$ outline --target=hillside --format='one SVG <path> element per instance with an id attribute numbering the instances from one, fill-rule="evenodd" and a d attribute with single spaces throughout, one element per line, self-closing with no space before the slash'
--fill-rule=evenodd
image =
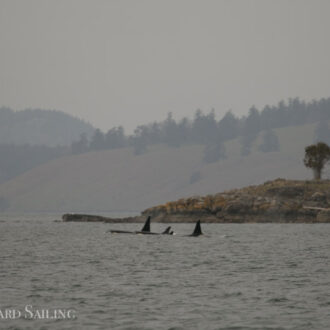
<path id="1" fill-rule="evenodd" d="M 163 145 L 152 146 L 147 153 L 140 155 L 134 155 L 133 150 L 129 148 L 101 151 L 89 152 L 85 154 L 66 156 L 52 161 L 29 171 L 18 177 L 0 185 L 0 200 L 4 206 L 2 210 L 31 212 L 44 211 L 67 212 L 133 211 L 141 211 L 149 207 L 188 196 L 213 194 L 230 189 L 257 184 L 280 177 L 295 179 L 304 179 L 312 177 L 312 173 L 304 167 L 302 160 L 305 146 L 313 142 L 314 123 L 309 125 L 283 128 L 275 130 L 280 139 L 281 151 L 265 153 L 257 151 L 258 141 L 253 146 L 252 153 L 248 156 L 240 156 L 240 147 L 238 139 L 226 142 L 226 150 L 227 158 L 211 164 L 207 164 L 202 161 L 203 155 L 203 147 L 198 145 L 173 148 Z"/>
<path id="2" fill-rule="evenodd" d="M 94 129 L 91 124 L 60 111 L 51 110 L 29 109 L 21 111 L 14 111 L 9 108 L 2 107 L 0 110 L 0 144 L 11 144 L 22 145 L 26 144 L 37 145 L 43 145 L 53 147 L 61 145 L 62 146 L 69 146 L 74 141 L 78 140 L 81 134 L 85 133 L 89 136 L 93 133 Z"/>

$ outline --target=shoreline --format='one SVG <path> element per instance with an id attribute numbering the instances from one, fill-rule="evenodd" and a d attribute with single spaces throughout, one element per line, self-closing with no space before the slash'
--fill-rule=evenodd
<path id="1" fill-rule="evenodd" d="M 171 216 L 166 215 L 162 216 L 152 217 L 152 223 L 194 223 L 198 220 L 201 220 L 202 223 L 223 224 L 276 224 L 274 223 L 283 224 L 285 223 L 290 224 L 309 224 L 326 223 L 330 223 L 330 218 L 326 219 L 308 218 L 303 219 L 283 218 L 275 218 L 271 219 L 263 218 L 246 219 L 242 218 L 236 218 L 223 220 L 215 217 L 190 215 L 191 216 Z M 83 214 L 64 214 L 62 217 L 62 222 L 91 222 L 119 224 L 128 223 L 145 223 L 146 216 L 140 216 L 121 218 L 115 218 L 103 217 L 95 215 Z M 330 215 L 330 209 L 329 212 Z"/>

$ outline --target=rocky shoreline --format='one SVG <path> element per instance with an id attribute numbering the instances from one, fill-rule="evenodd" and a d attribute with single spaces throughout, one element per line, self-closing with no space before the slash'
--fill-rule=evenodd
<path id="1" fill-rule="evenodd" d="M 199 219 L 206 223 L 330 223 L 330 180 L 316 181 L 305 181 L 278 179 L 273 181 L 269 181 L 257 186 L 251 186 L 240 189 L 236 189 L 213 195 L 192 197 L 171 202 L 150 208 L 142 212 L 141 216 L 122 218 L 111 218 L 82 214 L 66 214 L 62 216 L 63 221 L 78 221 L 120 223 L 144 222 L 147 215 L 151 215 L 153 222 L 164 222 L 168 223 L 189 222 L 194 222 Z"/>

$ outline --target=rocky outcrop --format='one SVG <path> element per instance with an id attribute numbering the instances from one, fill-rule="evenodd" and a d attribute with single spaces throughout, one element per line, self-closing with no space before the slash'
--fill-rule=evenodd
<path id="1" fill-rule="evenodd" d="M 317 213 L 317 221 L 320 222 L 330 222 L 330 209 L 324 209 L 326 210 L 321 210 L 321 211 Z"/>
<path id="2" fill-rule="evenodd" d="M 198 196 L 171 202 L 147 209 L 141 214 L 154 216 L 154 221 L 171 222 L 189 222 L 197 219 L 201 219 L 205 222 L 234 223 L 251 222 L 303 222 L 307 223 L 322 222 L 330 222 L 330 181 L 296 181 L 290 180 L 278 179 L 276 180 L 267 182 L 262 185 L 254 186 L 228 191 L 222 193 L 202 197 Z"/>

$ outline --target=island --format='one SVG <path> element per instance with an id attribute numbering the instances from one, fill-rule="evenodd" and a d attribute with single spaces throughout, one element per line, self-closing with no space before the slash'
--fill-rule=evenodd
<path id="1" fill-rule="evenodd" d="M 184 222 L 194 222 L 199 219 L 205 223 L 330 223 L 330 180 L 288 180 L 279 178 L 275 180 L 265 182 L 264 184 L 226 191 L 212 195 L 184 198 L 146 209 L 139 216 L 117 219 L 109 218 L 98 216 L 82 214 L 64 214 L 62 218 L 65 221 L 96 221 L 116 223 L 131 222 L 144 222 L 147 215 L 151 216 L 153 222 L 175 223 Z"/>

